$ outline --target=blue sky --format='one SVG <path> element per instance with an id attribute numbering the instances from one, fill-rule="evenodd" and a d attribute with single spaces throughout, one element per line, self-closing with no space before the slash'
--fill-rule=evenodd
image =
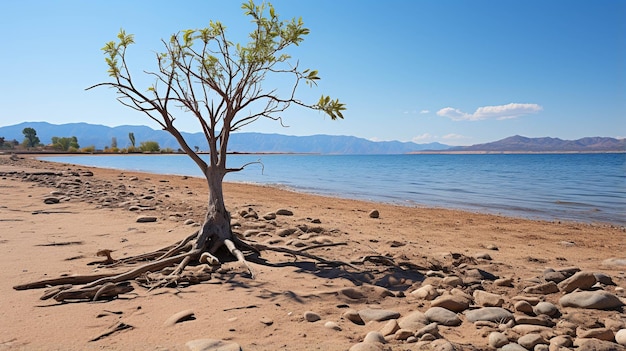
<path id="1" fill-rule="evenodd" d="M 558 1 L 452 1 L 330 1 L 281 1 L 271 1 L 281 18 L 301 17 L 311 31 L 301 46 L 289 52 L 305 67 L 319 70 L 322 80 L 317 88 L 302 86 L 300 97 L 314 101 L 323 93 L 338 98 L 348 106 L 344 120 L 334 121 L 317 112 L 293 107 L 283 115 L 287 129 L 272 121 L 258 121 L 245 131 L 294 135 L 328 134 L 357 136 L 373 140 L 396 140 L 423 143 L 436 141 L 452 145 L 467 145 L 498 140 L 516 134 L 532 137 L 546 136 L 573 139 L 590 136 L 626 137 L 626 1 Z M 45 121 L 56 124 L 82 122 L 114 126 L 127 124 L 157 126 L 144 115 L 119 104 L 113 91 L 105 88 L 85 91 L 86 87 L 109 79 L 101 48 L 106 42 L 114 39 L 120 28 L 134 34 L 136 43 L 128 54 L 137 77 L 145 69 L 154 69 L 154 52 L 163 50 L 160 40 L 182 29 L 206 27 L 210 19 L 225 23 L 232 41 L 243 42 L 252 27 L 240 8 L 240 1 L 192 0 L 184 2 L 162 1 L 21 0 L 0 2 L 1 66 L 0 127 L 28 121 Z M 179 118 L 176 126 L 191 133 L 199 130 L 193 119 Z"/>

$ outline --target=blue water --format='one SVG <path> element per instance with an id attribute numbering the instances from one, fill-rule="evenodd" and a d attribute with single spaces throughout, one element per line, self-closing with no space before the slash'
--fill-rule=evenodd
<path id="1" fill-rule="evenodd" d="M 263 165 L 253 163 L 240 172 L 227 174 L 225 181 L 257 183 L 284 187 L 304 192 L 412 206 L 428 206 L 459 209 L 536 219 L 559 220 L 571 220 L 583 222 L 606 222 L 626 226 L 626 154 L 506 154 L 472 155 L 420 154 L 416 155 L 229 155 L 228 167 L 239 167 L 249 162 L 261 161 Z M 187 155 L 119 155 L 82 156 L 44 157 L 49 161 L 164 174 L 203 176 L 195 164 Z"/>

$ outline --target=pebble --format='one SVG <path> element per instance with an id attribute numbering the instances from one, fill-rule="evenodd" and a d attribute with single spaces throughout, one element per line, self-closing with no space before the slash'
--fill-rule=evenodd
<path id="1" fill-rule="evenodd" d="M 590 309 L 609 310 L 618 308 L 624 305 L 622 302 L 617 296 L 605 291 L 581 291 L 577 292 L 573 292 L 563 296 L 559 300 L 559 304 L 564 307 L 574 307 Z"/>
<path id="2" fill-rule="evenodd" d="M 335 322 L 329 321 L 325 323 L 324 326 L 326 328 L 338 331 L 340 331 L 343 329 Z"/>
<path id="3" fill-rule="evenodd" d="M 358 314 L 365 323 L 372 321 L 385 321 L 391 319 L 397 319 L 401 314 L 395 311 L 380 309 L 362 309 L 364 310 L 359 310 Z"/>
<path id="4" fill-rule="evenodd" d="M 543 314 L 552 317 L 558 314 L 559 312 L 557 306 L 549 302 L 540 302 L 533 308 L 532 312 L 538 315 L 539 315 Z"/>
<path id="5" fill-rule="evenodd" d="M 371 210 L 368 214 L 369 217 L 372 218 L 379 218 L 380 216 L 380 215 L 379 211 L 374 209 L 375 210 Z"/>
<path id="6" fill-rule="evenodd" d="M 504 303 L 504 298 L 500 295 L 483 291 L 484 290 L 475 290 L 473 294 L 474 300 L 477 305 L 485 307 L 501 307 Z"/>
<path id="7" fill-rule="evenodd" d="M 278 209 L 275 213 L 276 215 L 287 216 L 292 216 L 294 215 L 293 211 L 292 211 L 288 209 Z"/>
<path id="8" fill-rule="evenodd" d="M 411 296 L 413 296 L 420 299 L 429 300 L 429 301 L 434 299 L 439 296 L 439 292 L 437 290 L 434 286 L 430 284 L 426 284 L 415 290 L 415 291 L 411 292 Z"/>
<path id="9" fill-rule="evenodd" d="M 314 312 L 310 311 L 306 311 L 304 314 L 304 317 L 306 321 L 311 322 L 315 322 L 321 320 L 321 319 L 320 315 Z"/>
<path id="10" fill-rule="evenodd" d="M 155 216 L 140 216 L 136 218 L 136 222 L 139 223 L 144 223 L 155 222 L 157 221 L 157 217 Z"/>
<path id="11" fill-rule="evenodd" d="M 458 317 L 456 313 L 444 308 L 440 307 L 432 307 L 425 312 L 425 316 L 427 317 L 430 322 L 435 322 L 442 325 L 447 326 L 457 326 L 462 323 L 461 319 Z"/>
<path id="12" fill-rule="evenodd" d="M 60 202 L 60 199 L 56 197 L 48 197 L 43 200 L 44 204 L 56 204 Z"/>
<path id="13" fill-rule="evenodd" d="M 396 331 L 400 329 L 400 328 L 396 319 L 392 319 L 387 322 L 380 330 L 380 332 L 383 336 L 387 336 L 395 333 Z"/>
<path id="14" fill-rule="evenodd" d="M 524 300 L 520 301 L 515 302 L 514 307 L 515 311 L 520 312 L 527 314 L 531 314 L 534 313 L 533 306 L 528 302 Z"/>
<path id="15" fill-rule="evenodd" d="M 169 317 L 164 323 L 165 326 L 172 326 L 178 323 L 185 321 L 190 320 L 194 318 L 194 311 L 190 309 L 189 309 L 177 313 Z"/>
<path id="16" fill-rule="evenodd" d="M 527 351 L 529 350 L 520 345 L 516 343 L 510 343 L 505 345 L 500 348 L 501 351 Z"/>
<path id="17" fill-rule="evenodd" d="M 369 343 L 386 343 L 386 341 L 383 335 L 379 332 L 373 331 L 369 331 L 366 335 L 363 341 Z"/>
<path id="18" fill-rule="evenodd" d="M 465 312 L 466 319 L 471 322 L 482 321 L 489 321 L 493 322 L 504 323 L 512 319 L 513 319 L 513 314 L 507 310 L 503 308 L 497 307 L 484 307 L 474 310 L 470 310 Z"/>
<path id="19" fill-rule="evenodd" d="M 585 290 L 590 288 L 596 283 L 596 279 L 594 274 L 590 272 L 578 272 L 557 284 L 561 291 L 568 293 L 573 291 L 579 289 Z"/>
<path id="20" fill-rule="evenodd" d="M 419 311 L 414 311 L 403 317 L 398 320 L 398 324 L 400 328 L 404 329 L 408 329 L 416 331 L 422 328 L 430 323 L 429 319 L 423 312 Z"/>
<path id="21" fill-rule="evenodd" d="M 591 338 L 608 341 L 612 341 L 615 339 L 615 335 L 613 331 L 609 329 L 605 328 L 596 328 L 585 330 L 581 328 L 577 328 L 576 332 L 577 338 Z"/>
<path id="22" fill-rule="evenodd" d="M 267 326 L 271 326 L 274 322 L 271 318 L 266 317 L 262 317 L 260 320 L 261 323 Z"/>
<path id="23" fill-rule="evenodd" d="M 382 343 L 362 342 L 356 344 L 351 347 L 350 347 L 349 351 L 382 351 L 383 347 Z"/>
<path id="24" fill-rule="evenodd" d="M 533 349 L 536 345 L 541 344 L 547 344 L 547 342 L 540 334 L 530 333 L 520 337 L 517 342 L 520 345 L 529 350 Z"/>
<path id="25" fill-rule="evenodd" d="M 500 332 L 492 332 L 489 334 L 488 341 L 489 345 L 494 348 L 499 348 L 509 343 L 509 341 L 505 334 L 504 334 Z"/>
<path id="26" fill-rule="evenodd" d="M 365 324 L 361 317 L 357 311 L 353 309 L 349 309 L 342 314 L 342 317 L 354 323 L 354 324 L 363 325 Z"/>
<path id="27" fill-rule="evenodd" d="M 193 340 L 186 343 L 187 348 L 191 351 L 242 351 L 242 348 L 238 344 L 230 342 L 226 342 L 221 340 L 211 339 L 196 339 L 198 340 Z"/>
<path id="28" fill-rule="evenodd" d="M 615 340 L 619 345 L 626 346 L 626 329 L 621 329 L 615 333 Z"/>
<path id="29" fill-rule="evenodd" d="M 470 299 L 464 296 L 447 294 L 440 296 L 432 301 L 431 304 L 432 307 L 442 307 L 454 312 L 461 312 L 469 308 L 470 304 Z"/>
<path id="30" fill-rule="evenodd" d="M 557 284 L 552 281 L 528 287 L 523 290 L 525 293 L 534 294 L 539 294 L 543 295 L 560 292 L 559 291 Z"/>

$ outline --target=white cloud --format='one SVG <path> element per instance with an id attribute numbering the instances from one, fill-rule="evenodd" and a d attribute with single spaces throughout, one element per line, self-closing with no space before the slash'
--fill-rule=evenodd
<path id="1" fill-rule="evenodd" d="M 421 109 L 420 114 L 427 114 L 431 112 L 428 110 L 422 110 Z"/>
<path id="2" fill-rule="evenodd" d="M 457 134 L 452 133 L 442 136 L 443 141 L 444 140 L 453 140 L 468 139 L 469 137 Z"/>
<path id="3" fill-rule="evenodd" d="M 493 119 L 500 120 L 516 118 L 529 114 L 537 113 L 543 109 L 541 105 L 533 104 L 511 103 L 506 105 L 490 106 L 479 107 L 474 113 L 470 114 L 454 108 L 448 107 L 441 109 L 437 112 L 437 115 L 449 118 L 455 121 L 473 121 L 489 119 Z"/>
<path id="4" fill-rule="evenodd" d="M 425 133 L 417 136 L 415 136 L 410 140 L 413 142 L 418 143 L 426 141 L 430 141 L 437 137 L 427 133 Z"/>

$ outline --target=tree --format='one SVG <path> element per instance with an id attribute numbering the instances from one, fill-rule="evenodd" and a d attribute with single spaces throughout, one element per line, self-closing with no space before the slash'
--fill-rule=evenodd
<path id="1" fill-rule="evenodd" d="M 129 138 L 132 148 L 133 152 L 136 146 L 136 142 L 135 138 L 134 133 L 131 132 L 128 134 Z"/>
<path id="2" fill-rule="evenodd" d="M 102 296 L 105 289 L 109 296 L 128 288 L 122 282 L 134 279 L 147 271 L 153 272 L 176 265 L 152 286 L 156 287 L 177 283 L 184 274 L 185 267 L 194 261 L 220 263 L 215 254 L 223 246 L 254 275 L 241 250 L 259 251 L 269 249 L 258 244 L 250 245 L 231 233 L 230 215 L 225 206 L 222 185 L 225 174 L 243 170 L 247 165 L 235 168 L 227 168 L 227 147 L 231 133 L 262 118 L 281 122 L 281 113 L 294 105 L 323 112 L 333 120 L 343 118 L 344 104 L 323 95 L 316 103 L 307 103 L 297 98 L 296 93 L 301 85 L 316 86 L 319 79 L 317 70 L 303 69 L 286 52 L 287 48 L 300 44 L 309 32 L 300 19 L 281 21 L 271 4 L 256 5 L 251 1 L 242 5 L 245 14 L 251 18 L 254 27 L 247 45 L 234 44 L 226 39 L 226 28 L 219 22 L 210 22 L 207 28 L 181 31 L 162 41 L 165 51 L 156 54 L 157 70 L 147 73 L 154 83 L 147 87 L 137 86 L 127 62 L 127 51 L 134 42 L 134 37 L 121 29 L 116 40 L 107 43 L 103 49 L 112 81 L 97 84 L 91 87 L 111 87 L 118 93 L 118 99 L 122 104 L 146 115 L 175 137 L 183 151 L 198 165 L 207 182 L 209 191 L 206 216 L 199 230 L 175 245 L 140 257 L 144 260 L 149 257 L 155 260 L 121 274 L 93 280 L 87 284 L 71 289 L 71 293 L 90 298 Z M 195 119 L 207 140 L 209 148 L 208 161 L 200 157 L 187 142 L 174 124 L 179 115 Z M 285 92 L 262 90 L 262 84 L 268 77 L 291 81 L 293 85 Z M 71 294 L 62 287 L 46 295 L 61 301 Z M 129 137 L 134 147 L 134 136 L 130 132 Z M 297 255 L 312 255 L 293 251 Z"/>
<path id="3" fill-rule="evenodd" d="M 67 151 L 71 149 L 74 150 L 78 150 L 80 147 L 77 140 L 77 137 L 73 136 L 71 138 L 65 137 L 56 137 L 56 136 L 51 138 L 51 140 L 53 147 L 59 150 L 63 151 Z"/>
<path id="4" fill-rule="evenodd" d="M 143 152 L 158 152 L 160 149 L 158 142 L 154 141 L 144 141 L 146 142 L 141 142 L 140 145 L 139 149 Z"/>
<path id="5" fill-rule="evenodd" d="M 30 147 L 34 147 L 40 144 L 40 140 L 37 136 L 37 131 L 33 128 L 28 127 L 23 129 L 22 133 L 24 134 L 25 138 L 23 143 L 25 147 L 29 148 Z"/>

